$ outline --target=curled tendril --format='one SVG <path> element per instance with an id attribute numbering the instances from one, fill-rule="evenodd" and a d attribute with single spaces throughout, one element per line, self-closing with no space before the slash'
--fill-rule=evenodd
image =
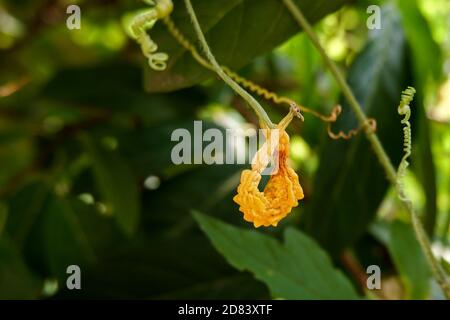
<path id="1" fill-rule="evenodd" d="M 158 48 L 157 44 L 150 37 L 147 32 L 159 19 L 163 19 L 171 14 L 173 7 L 172 0 L 156 0 L 156 2 L 149 0 L 143 2 L 154 6 L 154 7 L 140 14 L 133 19 L 130 29 L 132 34 L 136 41 L 140 44 L 142 52 L 147 59 L 150 67 L 158 72 L 166 69 L 169 56 L 165 53 L 161 52 L 157 52 Z"/>
<path id="2" fill-rule="evenodd" d="M 333 108 L 333 109 L 329 118 L 327 130 L 328 134 L 332 139 L 336 140 L 340 139 L 349 140 L 353 137 L 357 135 L 361 130 L 365 130 L 369 132 L 375 132 L 377 127 L 376 119 L 371 118 L 367 119 L 363 125 L 356 129 L 353 129 L 346 133 L 344 131 L 340 131 L 337 133 L 333 132 L 331 127 L 332 123 L 336 122 L 337 118 L 342 112 L 342 108 L 339 104 Z"/>
<path id="3" fill-rule="evenodd" d="M 411 125 L 409 121 L 411 114 L 410 103 L 413 101 L 416 91 L 413 87 L 409 87 L 403 91 L 401 97 L 401 101 L 398 107 L 398 111 L 399 115 L 404 116 L 400 123 L 404 125 L 403 130 L 404 137 L 403 146 L 404 155 L 399 165 L 397 172 L 397 185 L 399 189 L 400 199 L 404 201 L 408 200 L 404 195 L 404 177 L 406 173 L 406 170 L 409 165 L 408 159 L 411 154 L 412 150 Z"/>
<path id="4" fill-rule="evenodd" d="M 339 104 L 333 108 L 329 116 L 324 115 L 314 110 L 298 104 L 290 98 L 279 96 L 275 93 L 270 91 L 267 89 L 262 87 L 247 79 L 240 76 L 226 67 L 222 67 L 227 74 L 234 80 L 245 88 L 269 101 L 271 101 L 276 104 L 284 104 L 292 106 L 293 105 L 297 106 L 302 112 L 311 114 L 324 122 L 328 122 L 327 132 L 330 138 L 336 140 L 341 139 L 348 140 L 355 136 L 363 129 L 365 129 L 373 132 L 376 131 L 376 119 L 368 119 L 364 125 L 356 129 L 351 130 L 347 133 L 340 131 L 336 134 L 332 131 L 331 127 L 332 123 L 336 122 L 338 117 L 342 112 L 342 108 Z M 304 119 L 302 115 L 299 115 L 303 122 Z"/>
<path id="5" fill-rule="evenodd" d="M 263 226 L 277 226 L 280 220 L 287 216 L 291 211 L 293 207 L 298 206 L 298 201 L 304 198 L 304 194 L 297 175 L 295 171 L 288 165 L 290 149 L 289 137 L 285 130 L 294 117 L 300 115 L 300 111 L 296 106 L 291 106 L 290 112 L 278 125 L 275 129 L 264 128 L 266 137 L 266 141 L 256 154 L 252 162 L 252 169 L 243 171 L 241 175 L 240 185 L 238 186 L 237 195 L 232 199 L 240 206 L 239 210 L 244 214 L 244 220 L 253 223 L 256 228 Z M 257 188 L 262 178 L 261 174 L 266 168 L 273 154 L 277 157 L 278 166 L 272 174 L 266 186 L 262 192 Z"/>

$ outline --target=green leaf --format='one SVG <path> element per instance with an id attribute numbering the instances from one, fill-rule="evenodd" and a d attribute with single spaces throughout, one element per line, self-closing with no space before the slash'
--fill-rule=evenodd
<path id="1" fill-rule="evenodd" d="M 264 282 L 270 289 L 274 298 L 293 299 L 357 299 L 358 296 L 351 284 L 340 271 L 333 268 L 331 261 L 324 251 L 312 240 L 301 232 L 294 229 L 288 229 L 285 233 L 285 243 L 281 244 L 276 239 L 258 232 L 241 229 L 202 214 L 195 212 L 193 214 L 198 223 L 216 248 L 232 266 L 242 271 L 247 270 L 253 273 L 256 278 Z"/>
<path id="2" fill-rule="evenodd" d="M 422 88 L 415 96 L 415 101 L 412 106 L 412 111 L 418 120 L 413 125 L 412 131 L 413 135 L 413 162 L 412 169 L 417 176 L 420 183 L 423 187 L 423 191 L 425 195 L 425 204 L 423 220 L 425 230 L 431 237 L 433 234 L 436 226 L 437 208 L 437 189 L 436 172 L 432 150 L 431 134 L 429 121 L 427 117 L 424 101 L 423 87 L 418 82 L 415 88 Z"/>
<path id="3" fill-rule="evenodd" d="M 195 223 L 190 214 L 190 210 L 194 209 L 213 214 L 214 216 L 223 218 L 229 221 L 242 221 L 242 215 L 238 212 L 238 208 L 232 199 L 236 191 L 236 187 L 239 183 L 242 166 L 232 165 L 225 166 L 215 166 L 191 167 L 189 171 L 179 174 L 172 178 L 162 182 L 160 187 L 156 190 L 152 191 L 145 195 L 143 203 L 143 219 L 142 223 L 145 230 L 153 233 L 166 232 L 174 233 L 185 231 L 195 227 Z M 171 201 L 167 199 L 174 199 L 174 194 L 177 201 Z"/>
<path id="4" fill-rule="evenodd" d="M 386 245 L 395 265 L 405 289 L 407 298 L 412 299 L 428 299 L 430 291 L 430 279 L 431 273 L 428 265 L 421 248 L 415 236 L 412 226 L 400 221 L 394 221 L 388 225 L 377 225 L 372 229 L 377 237 Z M 383 235 L 379 235 L 383 232 Z"/>
<path id="5" fill-rule="evenodd" d="M 213 53 L 220 63 L 234 69 L 238 69 L 244 66 L 257 56 L 269 51 L 288 39 L 299 31 L 298 25 L 294 21 L 282 2 L 278 0 L 260 0 L 256 3 L 251 0 L 194 0 L 193 5 Z M 165 27 L 158 23 L 154 30 L 149 33 L 158 45 L 160 50 L 170 55 L 168 68 L 164 72 L 154 71 L 146 66 L 146 88 L 152 92 L 164 92 L 192 86 L 213 76 L 211 72 L 202 67 L 178 44 Z M 336 10 L 349 1 L 345 0 L 336 0 L 331 2 L 327 0 L 297 0 L 305 15 L 313 24 L 326 15 Z M 182 1 L 174 1 L 175 9 L 171 17 L 177 26 L 192 43 L 196 43 L 194 35 L 194 31 Z"/>
<path id="6" fill-rule="evenodd" d="M 8 240 L 3 236 L 0 240 L 0 299 L 37 299 L 40 295 L 42 282 L 30 272 L 22 259 L 18 249 L 15 246 L 13 242 Z"/>
<path id="7" fill-rule="evenodd" d="M 43 245 L 35 250 L 42 250 L 41 254 L 50 274 L 58 277 L 63 280 L 66 274 L 66 270 L 69 265 L 75 264 L 81 266 L 88 264 L 95 261 L 96 257 L 89 238 L 80 222 L 80 212 L 76 212 L 68 199 L 60 198 L 53 196 L 48 203 L 39 224 L 39 236 Z"/>
<path id="8" fill-rule="evenodd" d="M 103 298 L 122 299 L 126 298 L 175 299 L 256 299 L 267 298 L 269 295 L 263 284 L 253 279 L 251 275 L 239 272 L 228 266 L 210 244 L 206 243 L 206 239 L 197 232 L 175 240 L 165 238 L 140 239 L 140 242 L 115 250 L 107 256 L 94 265 L 83 268 L 83 290 L 63 290 L 58 297 L 83 298 Z"/>
<path id="9" fill-rule="evenodd" d="M 176 129 L 183 128 L 189 131 L 191 139 L 191 153 L 193 158 L 194 154 L 193 147 L 197 139 L 202 139 L 202 137 L 197 135 L 194 131 L 194 121 L 199 119 L 194 117 L 186 117 L 182 120 L 177 120 L 173 119 L 170 123 L 166 123 L 139 128 L 134 129 L 117 136 L 119 142 L 121 155 L 126 159 L 138 177 L 142 178 L 146 177 L 150 174 L 155 175 L 160 174 L 163 172 L 172 170 L 177 171 L 184 165 L 177 165 L 173 163 L 171 152 L 175 145 L 179 143 L 178 141 L 172 141 L 171 135 Z M 202 127 L 203 132 L 211 128 L 221 129 L 225 137 L 225 129 L 211 122 L 202 120 Z"/>
<path id="10" fill-rule="evenodd" d="M 429 26 L 425 18 L 418 7 L 417 0 L 397 0 L 396 3 L 402 18 L 402 24 L 409 44 L 411 48 L 414 61 L 414 66 L 417 70 L 417 73 L 421 74 L 426 79 L 429 75 L 436 80 L 440 79 L 442 75 L 442 52 L 438 44 L 434 40 Z"/>
<path id="11" fill-rule="evenodd" d="M 5 228 L 12 241 L 14 241 L 19 250 L 23 248 L 28 240 L 33 228 L 40 218 L 46 202 L 49 196 L 50 191 L 47 186 L 43 183 L 35 181 L 26 185 L 11 198 L 9 202 L 9 213 Z"/>
<path id="12" fill-rule="evenodd" d="M 405 287 L 409 299 L 424 299 L 428 297 L 430 282 L 430 276 L 431 274 L 419 243 L 418 243 L 411 225 L 408 225 L 399 221 L 394 221 L 390 227 L 391 235 L 388 245 L 388 249 L 401 276 L 401 279 Z"/>
<path id="13" fill-rule="evenodd" d="M 68 105 L 70 110 L 76 110 L 83 111 L 85 106 L 89 106 L 90 111 L 119 114 L 121 119 L 126 115 L 139 116 L 140 120 L 146 123 L 157 124 L 178 119 L 183 119 L 187 116 L 193 116 L 197 107 L 205 103 L 205 97 L 203 93 L 193 88 L 170 94 L 147 94 L 142 87 L 142 71 L 138 68 L 130 65 L 115 63 L 64 69 L 59 71 L 44 88 L 38 100 L 43 100 L 42 107 L 47 107 L 49 101 L 55 104 L 58 110 Z"/>
<path id="14" fill-rule="evenodd" d="M 374 217 L 388 187 L 387 179 L 365 136 L 363 133 L 348 141 L 341 140 L 337 141 L 326 138 L 322 146 L 319 156 L 320 162 L 312 194 L 312 202 L 307 206 L 304 218 L 305 230 L 334 255 L 338 255 L 342 249 L 353 244 L 367 229 Z M 398 163 L 402 154 L 402 132 L 397 108 L 401 93 L 408 84 L 408 66 L 406 56 L 405 41 L 398 15 L 393 6 L 385 6 L 382 11 L 383 29 L 372 31 L 367 46 L 358 56 L 350 69 L 347 81 L 367 115 L 377 120 L 377 134 L 394 165 Z M 344 101 L 343 106 L 344 112 L 332 130 L 336 131 L 341 129 L 346 131 L 359 126 L 348 104 Z"/>
<path id="15" fill-rule="evenodd" d="M 26 187 L 15 197 L 10 202 L 11 214 L 5 230 L 16 246 L 20 249 L 24 259 L 31 268 L 44 277 L 55 277 L 61 280 L 66 279 L 66 270 L 69 265 L 75 264 L 83 267 L 95 262 L 99 258 L 109 253 L 112 247 L 116 248 L 127 241 L 119 231 L 111 217 L 102 215 L 97 211 L 93 205 L 86 205 L 77 198 L 69 197 L 60 197 L 52 194 L 44 184 L 34 183 Z M 24 204 L 34 208 L 34 211 L 24 210 Z M 28 198 L 30 202 L 25 202 Z"/>
<path id="16" fill-rule="evenodd" d="M 82 140 L 85 148 L 92 161 L 95 176 L 98 187 L 107 205 L 116 219 L 118 224 L 125 234 L 129 235 L 133 234 L 138 225 L 140 213 L 140 199 L 137 182 L 135 181 L 131 170 L 117 152 L 107 150 L 101 146 L 92 138 L 84 134 Z"/>

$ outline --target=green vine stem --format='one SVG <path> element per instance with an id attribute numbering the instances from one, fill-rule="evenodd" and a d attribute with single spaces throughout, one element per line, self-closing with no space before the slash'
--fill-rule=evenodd
<path id="1" fill-rule="evenodd" d="M 214 70 L 225 83 L 226 83 L 249 104 L 253 109 L 257 115 L 259 119 L 266 127 L 270 128 L 274 128 L 276 127 L 272 122 L 266 112 L 258 102 L 244 89 L 241 86 L 228 76 L 218 63 L 211 51 L 205 37 L 197 18 L 195 11 L 190 0 L 185 0 L 185 4 L 193 25 L 198 39 L 207 59 L 211 65 Z"/>
<path id="2" fill-rule="evenodd" d="M 376 155 L 386 174 L 388 179 L 395 188 L 403 204 L 410 214 L 414 231 L 417 239 L 431 268 L 434 277 L 442 289 L 447 299 L 450 299 L 450 291 L 446 273 L 433 254 L 429 240 L 425 232 L 422 224 L 417 214 L 413 208 L 411 200 L 406 195 L 399 192 L 398 184 L 399 182 L 397 173 L 381 143 L 375 132 L 366 129 L 366 135 Z M 301 28 L 303 29 L 322 57 L 325 63 L 332 73 L 361 125 L 364 125 L 368 119 L 363 110 L 336 64 L 327 55 L 312 27 L 303 14 L 300 8 L 291 0 L 283 0 L 285 5 Z"/>

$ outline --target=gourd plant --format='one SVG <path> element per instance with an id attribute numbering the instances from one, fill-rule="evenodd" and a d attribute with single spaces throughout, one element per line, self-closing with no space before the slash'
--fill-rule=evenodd
<path id="1" fill-rule="evenodd" d="M 142 51 L 152 69 L 159 71 L 166 69 L 169 55 L 159 51 L 158 46 L 147 32 L 159 21 L 163 21 L 169 33 L 184 47 L 201 66 L 214 72 L 240 96 L 244 99 L 257 115 L 261 128 L 265 130 L 267 141 L 256 154 L 251 170 L 244 170 L 234 201 L 239 204 L 245 220 L 253 223 L 255 227 L 264 226 L 276 226 L 304 196 L 298 176 L 288 163 L 289 153 L 289 137 L 285 130 L 294 117 L 304 120 L 302 113 L 309 114 L 317 117 L 328 124 L 328 135 L 333 139 L 350 139 L 360 131 L 364 132 L 376 155 L 390 183 L 394 186 L 400 200 L 410 214 L 415 234 L 427 259 L 436 280 L 441 287 L 447 298 L 450 298 L 450 287 L 447 275 L 433 254 L 429 240 L 410 200 L 404 190 L 404 177 L 408 164 L 408 158 L 411 154 L 411 126 L 409 122 L 411 111 L 409 106 L 415 93 L 414 88 L 410 87 L 403 92 L 397 113 L 405 117 L 400 121 L 404 126 L 404 155 L 397 170 L 394 167 L 376 133 L 376 120 L 367 117 L 339 69 L 327 54 L 310 24 L 303 14 L 301 9 L 291 0 L 283 0 L 284 4 L 298 24 L 305 32 L 322 57 L 325 63 L 340 87 L 359 123 L 359 128 L 345 132 L 332 133 L 331 126 L 342 111 L 341 106 L 336 106 L 329 116 L 325 116 L 286 97 L 280 96 L 242 77 L 228 67 L 219 64 L 209 47 L 190 0 L 183 0 L 202 50 L 201 52 L 187 39 L 170 18 L 173 8 L 172 0 L 146 0 L 152 7 L 135 18 L 131 25 L 132 34 L 141 47 Z M 273 123 L 263 108 L 251 94 L 255 94 L 277 105 L 287 104 L 290 109 L 288 115 L 278 124 Z M 263 192 L 257 190 L 261 178 L 260 172 L 267 166 L 268 158 L 273 152 L 274 145 L 279 148 L 278 156 L 281 168 L 271 177 Z M 270 143 L 274 129 L 281 131 L 275 143 Z"/>

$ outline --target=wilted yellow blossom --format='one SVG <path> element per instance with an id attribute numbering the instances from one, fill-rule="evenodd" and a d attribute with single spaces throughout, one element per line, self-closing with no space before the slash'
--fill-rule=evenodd
<path id="1" fill-rule="evenodd" d="M 292 118 L 292 114 L 288 119 L 284 119 L 277 129 L 266 129 L 266 142 L 256 154 L 253 163 L 251 170 L 244 170 L 241 175 L 240 185 L 238 186 L 237 193 L 233 200 L 240 205 L 239 209 L 244 215 L 245 220 L 253 223 L 255 227 L 266 226 L 277 226 L 278 222 L 290 213 L 293 207 L 298 206 L 298 201 L 304 198 L 304 194 L 297 175 L 295 171 L 288 164 L 290 150 L 289 137 L 285 130 L 285 128 Z M 261 180 L 261 172 L 266 168 L 273 153 L 278 147 L 278 153 L 274 155 L 278 157 L 278 169 L 270 178 L 265 188 L 262 192 L 257 188 Z M 274 134 L 274 130 L 278 130 L 276 136 Z M 274 136 L 278 137 L 277 141 L 273 139 Z"/>

